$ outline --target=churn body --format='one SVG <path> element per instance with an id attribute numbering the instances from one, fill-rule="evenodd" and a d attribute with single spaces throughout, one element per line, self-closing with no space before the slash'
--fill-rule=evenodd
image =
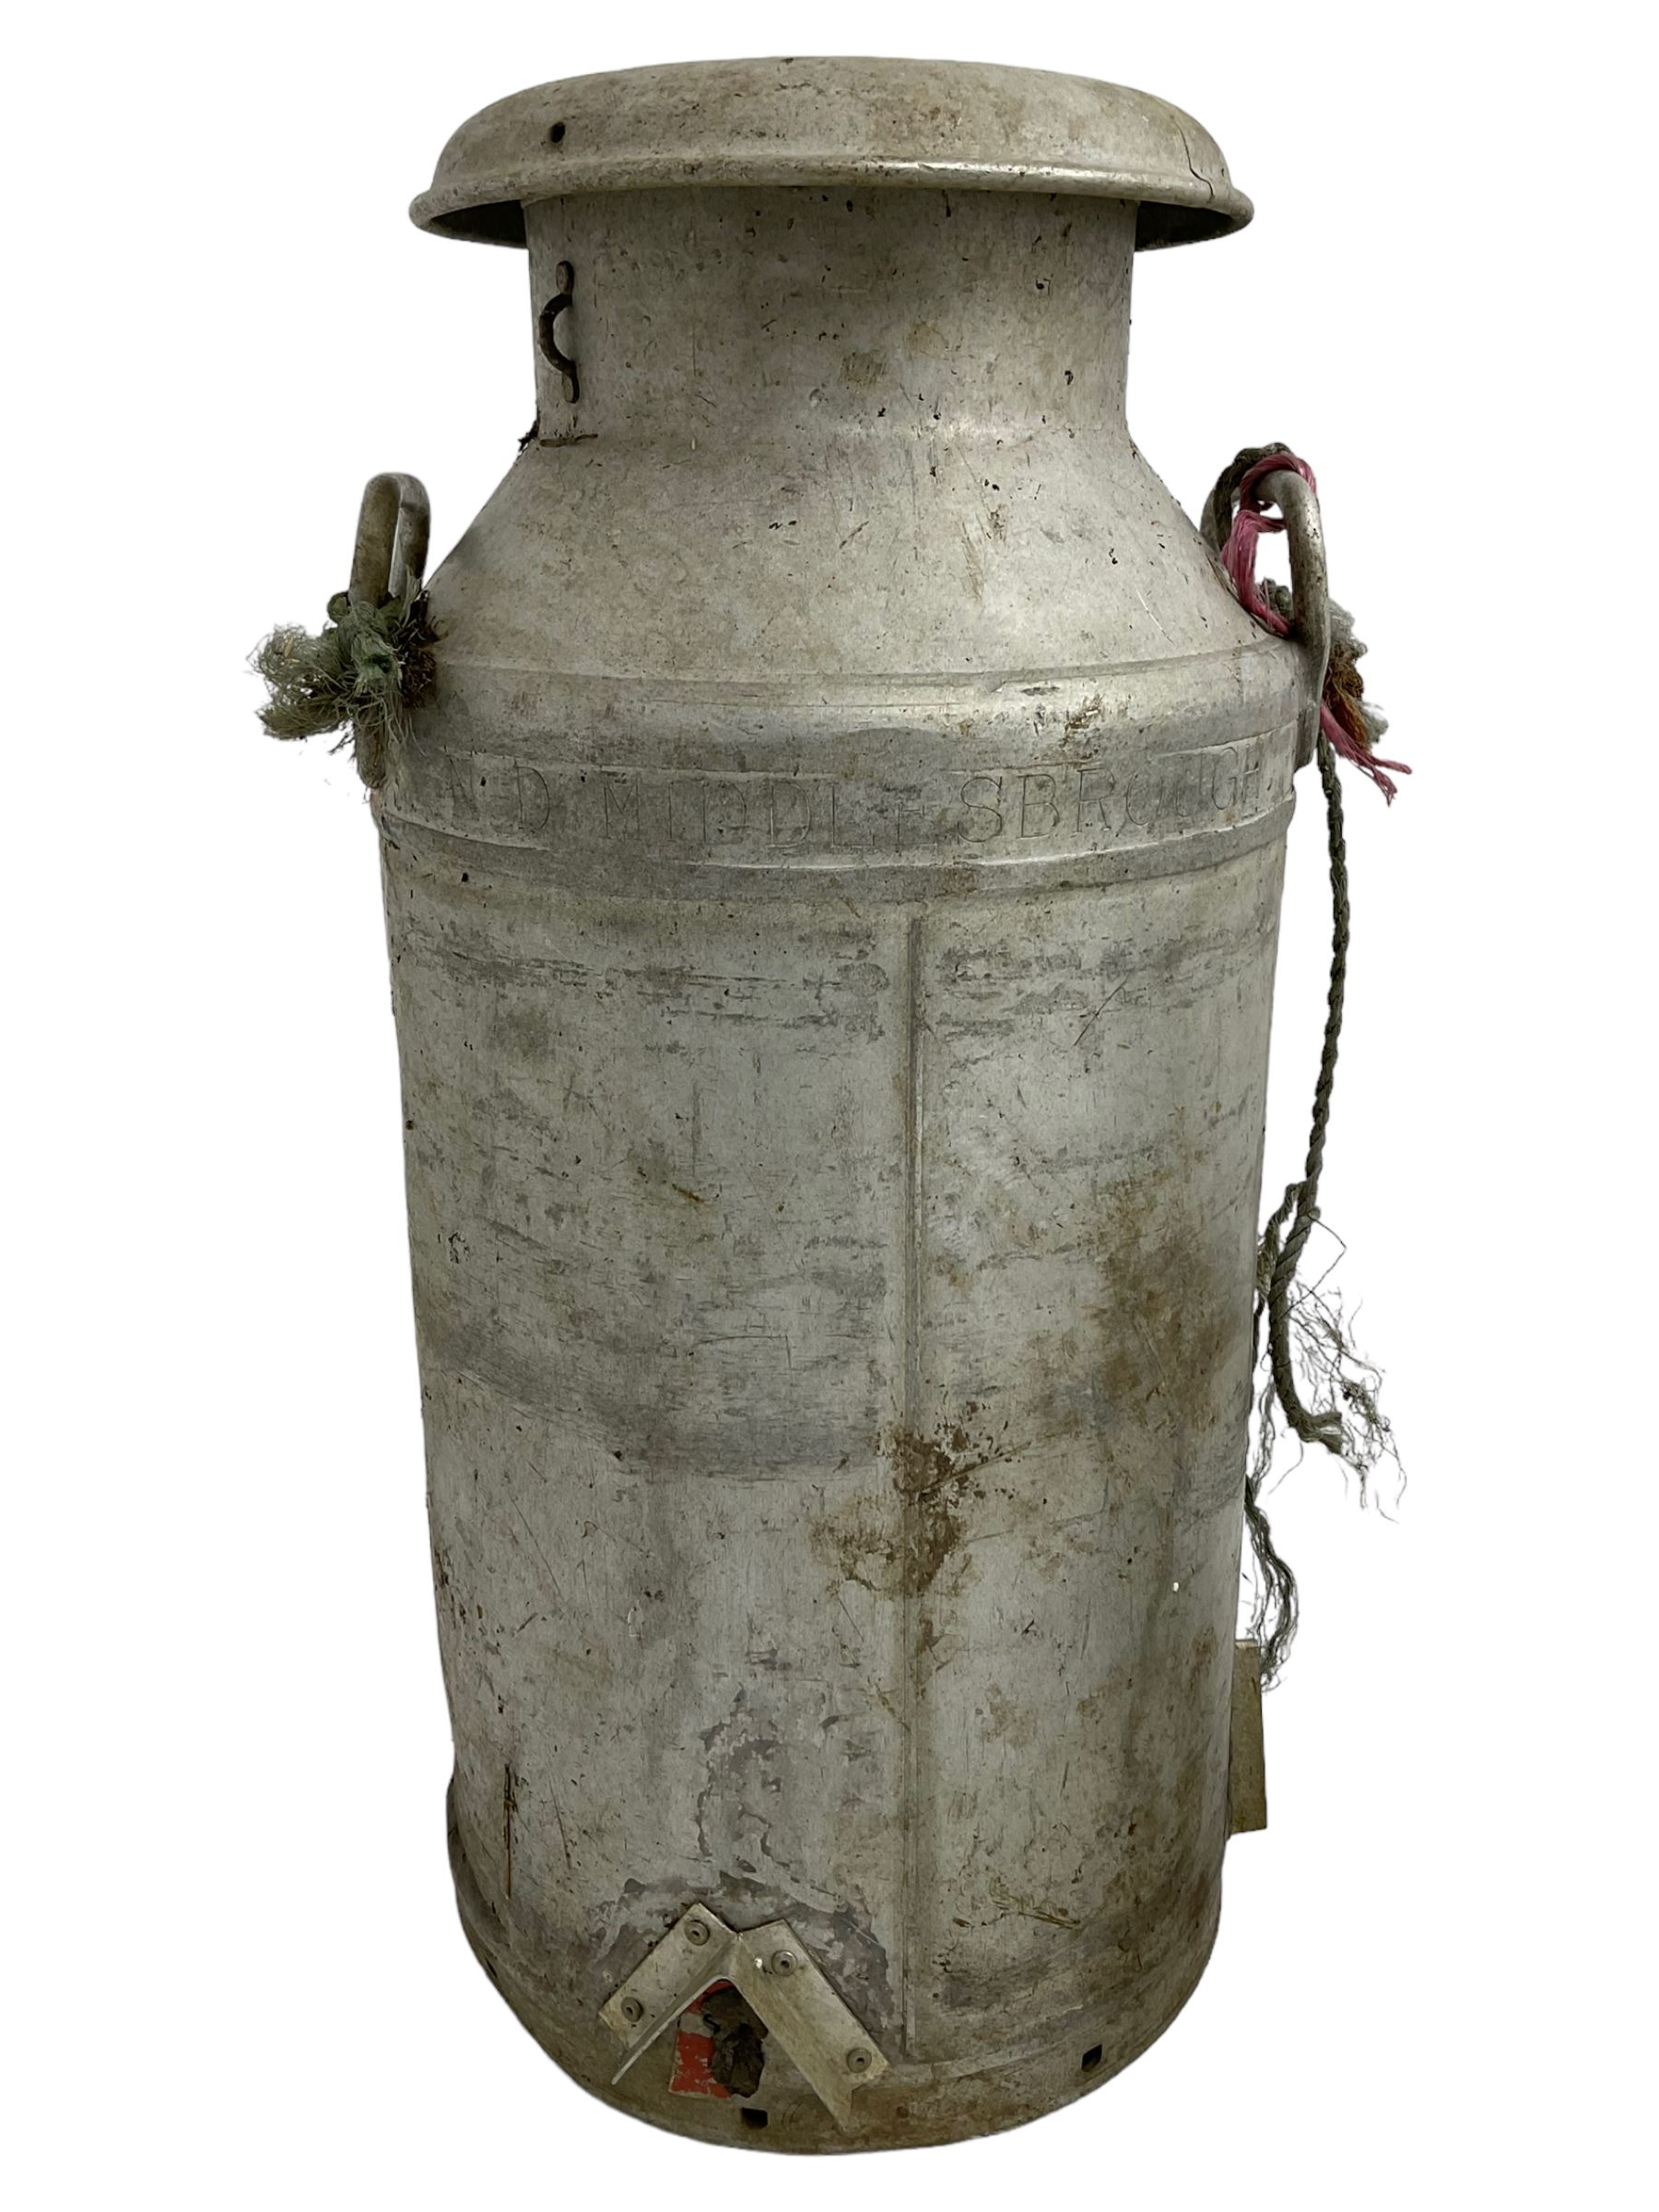
<path id="1" fill-rule="evenodd" d="M 795 61 L 630 72 L 520 94 L 462 130 L 416 214 L 432 229 L 527 244 L 537 431 L 429 585 L 441 672 L 377 799 L 404 1086 L 408 1195 L 441 1639 L 455 1743 L 451 1846 L 466 1930 L 492 1976 L 547 2051 L 593 2090 L 660 2124 L 757 2147 L 831 2149 L 944 2140 L 1030 2118 L 1105 2078 L 1164 2028 L 1200 1974 L 1215 1931 L 1226 1834 L 1253 1278 L 1272 971 L 1291 778 L 1316 679 L 1300 653 L 1251 625 L 1124 427 L 1133 253 L 1233 227 L 1249 214 L 1199 127 L 1144 95 L 1024 71 Z M 740 1934 L 783 1921 L 877 2057 L 835 2112 L 781 2014 L 752 2095 L 679 2093 L 673 2024 L 632 2064 L 617 1994 L 671 1942 L 689 1908 Z"/>

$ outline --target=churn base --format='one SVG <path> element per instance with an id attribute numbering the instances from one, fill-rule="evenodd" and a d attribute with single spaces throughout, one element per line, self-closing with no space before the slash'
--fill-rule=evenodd
<path id="1" fill-rule="evenodd" d="M 760 2090 L 750 2100 L 677 2094 L 670 2089 L 670 2036 L 643 2055 L 619 2082 L 612 2079 L 622 2053 L 598 2023 L 573 2029 L 569 2005 L 540 1990 L 512 1958 L 495 1916 L 477 1891 L 452 1817 L 448 1843 L 463 1928 L 483 1968 L 520 2021 L 550 2057 L 588 2092 L 619 2112 L 675 2134 L 737 2148 L 782 2153 L 830 2154 L 935 2146 L 1000 2133 L 1042 2117 L 1099 2088 L 1139 2056 L 1172 2022 L 1199 1982 L 1213 1947 L 1219 1918 L 1219 1882 L 1195 1942 L 1153 2002 L 1141 2007 L 1130 2033 L 1111 2007 L 1083 2008 L 1065 2017 L 1059 2030 L 965 2065 L 926 2065 L 892 2058 L 884 2076 L 858 2095 L 853 2129 L 844 2132 L 786 2058 L 769 2059 Z"/>

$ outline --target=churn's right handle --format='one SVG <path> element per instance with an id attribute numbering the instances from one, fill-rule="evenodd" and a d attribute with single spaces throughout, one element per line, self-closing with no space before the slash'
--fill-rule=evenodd
<path id="1" fill-rule="evenodd" d="M 360 507 L 347 594 L 352 604 L 379 607 L 388 600 L 406 600 L 423 580 L 429 536 L 430 513 L 429 494 L 419 479 L 410 475 L 390 471 L 373 477 L 366 487 Z"/>
<path id="2" fill-rule="evenodd" d="M 1312 760 L 1320 724 L 1320 711 L 1332 641 L 1327 563 L 1318 494 L 1300 473 L 1285 468 L 1262 476 L 1257 488 L 1260 499 L 1277 506 L 1284 519 L 1288 544 L 1293 608 L 1293 640 L 1305 651 L 1309 665 L 1311 703 L 1303 710 L 1294 765 L 1300 769 Z"/>

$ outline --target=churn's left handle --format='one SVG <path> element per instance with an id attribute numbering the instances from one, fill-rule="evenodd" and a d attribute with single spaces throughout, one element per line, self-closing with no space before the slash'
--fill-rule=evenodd
<path id="1" fill-rule="evenodd" d="M 1303 712 L 1297 747 L 1296 767 L 1306 766 L 1313 758 L 1320 724 L 1320 712 L 1332 642 L 1327 559 L 1318 496 L 1312 486 L 1296 470 L 1286 468 L 1266 473 L 1257 480 L 1256 492 L 1261 501 L 1277 506 L 1284 519 L 1291 573 L 1293 640 L 1306 653 L 1311 683 L 1311 706 Z"/>
<path id="2" fill-rule="evenodd" d="M 359 512 L 347 594 L 353 604 L 377 607 L 391 600 L 404 601 L 418 591 L 424 575 L 429 538 L 430 505 L 427 489 L 417 477 L 390 471 L 371 477 L 365 489 Z"/>

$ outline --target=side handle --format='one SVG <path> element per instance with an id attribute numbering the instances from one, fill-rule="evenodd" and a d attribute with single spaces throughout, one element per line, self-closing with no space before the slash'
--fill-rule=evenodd
<path id="1" fill-rule="evenodd" d="M 1320 712 L 1332 641 L 1327 562 L 1318 494 L 1301 475 L 1288 468 L 1267 472 L 1257 480 L 1257 497 L 1279 507 L 1288 542 L 1292 601 L 1292 639 L 1306 653 L 1310 688 L 1299 731 L 1296 767 L 1306 766 L 1313 758 L 1320 724 Z"/>
<path id="2" fill-rule="evenodd" d="M 406 601 L 418 592 L 424 575 L 429 538 L 430 510 L 429 495 L 419 478 L 410 475 L 388 471 L 371 477 L 365 489 L 359 512 L 347 594 L 351 603 L 378 608 L 389 600 Z"/>

